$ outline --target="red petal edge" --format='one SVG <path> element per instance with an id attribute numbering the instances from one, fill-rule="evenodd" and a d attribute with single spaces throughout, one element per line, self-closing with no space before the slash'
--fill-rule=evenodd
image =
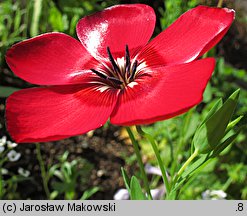
<path id="1" fill-rule="evenodd" d="M 213 8 L 205 6 L 199 6 L 190 10 L 182 15 L 170 26 L 162 32 L 147 45 L 143 49 L 139 55 L 140 59 L 145 59 L 148 65 L 159 66 L 161 61 L 164 65 L 172 65 L 190 62 L 198 58 L 212 48 L 215 44 L 219 42 L 228 30 L 234 19 L 234 10 L 218 8 Z"/>

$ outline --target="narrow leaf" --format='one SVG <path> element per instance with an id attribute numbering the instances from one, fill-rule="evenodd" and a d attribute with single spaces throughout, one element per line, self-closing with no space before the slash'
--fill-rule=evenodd
<path id="1" fill-rule="evenodd" d="M 243 117 L 244 116 L 239 116 L 239 117 L 229 123 L 226 129 L 226 132 L 224 133 L 228 133 L 231 129 L 233 129 L 234 126 L 239 123 L 239 122 Z"/>
<path id="2" fill-rule="evenodd" d="M 100 190 L 100 188 L 98 187 L 94 187 L 92 188 L 91 188 L 85 191 L 80 199 L 81 200 L 85 200 L 89 199 L 89 198 Z"/>
<path id="3" fill-rule="evenodd" d="M 142 191 L 142 189 L 139 182 L 135 176 L 132 176 L 130 184 L 130 186 L 131 194 L 130 192 L 131 200 L 146 200 L 146 198 Z"/>
<path id="4" fill-rule="evenodd" d="M 130 180 L 126 172 L 123 167 L 121 167 L 121 171 L 123 178 L 126 188 L 130 194 Z"/>
<path id="5" fill-rule="evenodd" d="M 222 99 L 220 97 L 220 99 L 216 101 L 214 105 L 210 110 L 205 118 L 202 122 L 201 125 L 205 123 L 212 115 L 222 107 L 223 103 Z"/>
<path id="6" fill-rule="evenodd" d="M 186 169 L 183 173 L 181 177 L 184 178 L 185 178 L 193 172 L 199 167 L 207 161 L 210 157 L 207 155 L 203 155 L 198 159 Z"/>
<path id="7" fill-rule="evenodd" d="M 195 147 L 199 152 L 200 153 L 204 154 L 209 152 L 215 148 L 223 137 L 224 137 L 227 126 L 229 122 L 236 107 L 239 96 L 239 94 L 240 90 L 238 90 L 233 93 L 223 105 L 213 114 L 208 114 L 212 116 L 206 118 L 206 120 L 199 128 L 196 132 L 194 137 L 193 139 L 193 143 Z"/>
<path id="8" fill-rule="evenodd" d="M 212 157 L 216 157 L 217 156 L 228 146 L 234 142 L 234 141 L 238 135 L 240 131 L 238 131 L 238 132 L 234 134 L 227 138 L 224 142 L 217 146 L 217 147 L 213 152 L 213 153 Z"/>

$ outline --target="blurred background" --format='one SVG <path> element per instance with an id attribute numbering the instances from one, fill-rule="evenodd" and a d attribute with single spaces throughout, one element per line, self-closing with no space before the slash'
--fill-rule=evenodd
<path id="1" fill-rule="evenodd" d="M 141 0 L 118 0 L 114 1 L 86 0 L 0 0 L 0 199 L 112 199 L 117 190 L 125 187 L 121 175 L 120 168 L 124 167 L 128 173 L 139 176 L 131 143 L 128 139 L 125 130 L 107 123 L 101 128 L 84 135 L 55 142 L 50 142 L 39 144 L 23 144 L 17 145 L 11 140 L 5 127 L 4 114 L 6 97 L 16 90 L 31 87 L 32 85 L 16 77 L 6 64 L 5 57 L 6 50 L 15 43 L 42 33 L 54 31 L 64 32 L 76 38 L 75 26 L 80 18 L 97 11 L 116 4 L 137 3 L 145 3 L 154 8 L 157 18 L 156 28 L 153 37 L 170 25 L 176 18 L 184 12 L 200 4 L 212 6 L 216 6 L 219 1 L 209 0 L 159 0 L 155 1 Z M 241 88 L 241 94 L 236 115 L 240 115 L 247 112 L 247 0 L 224 0 L 222 6 L 236 9 L 236 18 L 228 33 L 218 45 L 206 55 L 217 57 L 217 65 L 212 78 L 205 92 L 203 101 L 200 105 L 181 116 L 165 121 L 144 127 L 157 139 L 162 157 L 167 167 L 170 167 L 170 172 L 189 156 L 191 139 L 197 126 L 216 100 L 221 97 L 225 99 L 236 89 Z M 239 122 L 243 128 L 235 143 L 224 151 L 220 157 L 212 160 L 184 189 L 178 199 L 202 199 L 211 191 L 219 190 L 225 193 L 224 199 L 247 199 L 247 141 L 246 116 Z M 144 162 L 153 166 L 157 166 L 152 150 L 145 140 L 139 139 Z M 151 188 L 156 188 L 161 186 L 161 176 L 150 175 Z"/>

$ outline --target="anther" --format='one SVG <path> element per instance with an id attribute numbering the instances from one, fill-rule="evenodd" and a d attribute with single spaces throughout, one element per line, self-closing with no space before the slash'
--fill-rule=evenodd
<path id="1" fill-rule="evenodd" d="M 94 69 L 90 69 L 91 71 L 97 75 L 102 78 L 107 79 L 107 76 L 104 74 Z"/>
<path id="2" fill-rule="evenodd" d="M 107 79 L 113 82 L 118 85 L 122 85 L 124 83 L 122 81 L 114 77 L 107 77 Z"/>
<path id="3" fill-rule="evenodd" d="M 90 69 L 91 71 L 97 75 L 102 78 L 110 81 L 118 85 L 120 85 L 124 83 L 120 80 L 114 77 L 109 77 L 102 73 L 94 69 Z"/>
<path id="4" fill-rule="evenodd" d="M 126 70 L 128 77 L 130 74 L 130 56 L 128 46 L 127 44 L 125 47 L 125 52 L 126 66 Z"/>
<path id="5" fill-rule="evenodd" d="M 135 75 L 138 63 L 136 59 L 134 63 L 133 62 L 132 73 L 130 77 L 130 80 L 134 80 L 133 79 Z"/>
<path id="6" fill-rule="evenodd" d="M 110 51 L 110 49 L 111 48 L 107 47 L 107 51 L 109 59 L 113 67 L 116 72 L 120 73 L 120 70 L 113 57 Z"/>

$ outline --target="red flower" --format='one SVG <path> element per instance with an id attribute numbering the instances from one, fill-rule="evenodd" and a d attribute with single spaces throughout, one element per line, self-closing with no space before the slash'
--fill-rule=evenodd
<path id="1" fill-rule="evenodd" d="M 16 44 L 7 52 L 6 59 L 8 64 L 16 75 L 29 82 L 44 86 L 36 88 L 25 89 L 12 94 L 7 100 L 6 110 L 7 128 L 15 141 L 20 142 L 39 142 L 57 140 L 84 133 L 101 126 L 110 118 L 111 123 L 118 125 L 125 125 L 146 124 L 170 118 L 185 112 L 200 102 L 206 85 L 214 69 L 215 62 L 213 58 L 196 60 L 216 44 L 228 30 L 234 18 L 234 11 L 227 9 L 211 8 L 203 6 L 199 6 L 185 13 L 168 28 L 148 43 L 155 26 L 155 15 L 153 9 L 146 5 L 140 4 L 131 5 L 118 5 L 84 18 L 80 20 L 77 26 L 77 32 L 80 42 L 70 36 L 60 33 L 48 33 Z"/>

